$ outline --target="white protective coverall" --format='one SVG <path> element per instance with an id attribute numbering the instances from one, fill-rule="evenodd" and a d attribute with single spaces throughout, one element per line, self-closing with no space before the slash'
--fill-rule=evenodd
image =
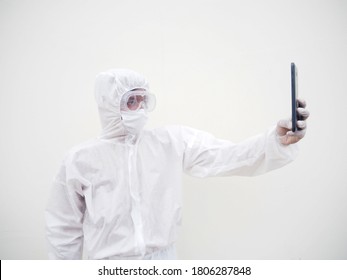
<path id="1" fill-rule="evenodd" d="M 148 89 L 148 84 L 143 76 L 130 70 L 114 69 L 97 75 L 95 92 L 102 125 L 102 132 L 100 137 L 75 147 L 68 152 L 55 179 L 46 211 L 46 225 L 50 259 L 81 259 L 83 244 L 89 259 L 166 259 L 175 258 L 174 247 L 181 221 L 182 207 L 182 171 L 196 177 L 241 175 L 250 176 L 261 174 L 283 166 L 293 160 L 297 153 L 297 144 L 286 146 L 279 143 L 274 126 L 265 133 L 238 143 L 217 139 L 210 134 L 184 126 L 171 126 L 149 130 L 140 130 L 136 133 L 128 133 L 133 129 L 127 129 L 119 104 L 122 95 L 135 88 Z"/>

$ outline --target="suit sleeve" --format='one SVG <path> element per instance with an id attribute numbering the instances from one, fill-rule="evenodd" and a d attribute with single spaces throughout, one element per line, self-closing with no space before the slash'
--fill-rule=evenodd
<path id="1" fill-rule="evenodd" d="M 48 246 L 48 255 L 49 259 L 82 259 L 83 241 L 83 221 L 85 206 L 84 197 L 82 191 L 82 185 L 78 177 L 78 172 L 68 160 L 65 160 L 54 180 L 45 213 L 46 229 L 46 234 Z"/>
<path id="2" fill-rule="evenodd" d="M 185 144 L 183 164 L 185 173 L 197 177 L 220 176 L 230 176 L 234 175 L 245 176 L 256 176 L 281 167 L 293 161 L 298 156 L 298 148 L 297 144 L 285 146 L 280 143 L 274 126 L 265 133 L 258 135 L 238 143 L 218 139 L 210 134 L 190 128 L 183 128 L 182 133 L 183 140 Z"/>

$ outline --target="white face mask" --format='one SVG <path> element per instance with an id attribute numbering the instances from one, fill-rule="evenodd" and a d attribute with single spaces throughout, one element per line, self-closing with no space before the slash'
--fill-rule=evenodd
<path id="1" fill-rule="evenodd" d="M 121 112 L 122 120 L 125 127 L 128 133 L 132 135 L 136 135 L 142 130 L 146 123 L 148 119 L 148 113 L 143 109 L 141 109 L 135 112 L 129 112 L 125 111 Z"/>

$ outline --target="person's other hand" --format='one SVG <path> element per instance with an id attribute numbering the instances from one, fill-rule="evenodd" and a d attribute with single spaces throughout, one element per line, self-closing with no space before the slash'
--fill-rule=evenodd
<path id="1" fill-rule="evenodd" d="M 307 126 L 306 125 L 306 120 L 309 116 L 310 114 L 308 110 L 306 108 L 306 104 L 305 100 L 301 99 L 297 99 L 299 104 L 297 111 L 298 115 L 297 127 L 300 129 L 298 129 L 294 132 L 292 132 L 292 123 L 291 119 L 283 119 L 278 122 L 277 125 L 276 131 L 279 137 L 280 142 L 284 145 L 288 145 L 296 143 L 302 139 L 305 135 Z"/>

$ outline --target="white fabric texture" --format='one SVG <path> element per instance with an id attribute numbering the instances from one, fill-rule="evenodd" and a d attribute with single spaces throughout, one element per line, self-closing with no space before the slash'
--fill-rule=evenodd
<path id="1" fill-rule="evenodd" d="M 145 259 L 156 258 L 169 259 L 174 257 L 173 248 L 182 219 L 182 171 L 197 177 L 241 175 L 246 176 L 258 175 L 283 166 L 293 160 L 298 152 L 297 144 L 286 146 L 280 144 L 274 127 L 270 128 L 267 132 L 238 143 L 217 139 L 208 133 L 184 126 L 170 126 L 149 130 L 138 131 L 136 137 L 129 135 L 124 126 L 119 109 L 119 98 L 127 91 L 137 87 L 148 88 L 148 84 L 142 76 L 127 70 L 112 70 L 98 76 L 96 82 L 96 94 L 103 130 L 100 137 L 74 147 L 68 152 L 54 181 L 51 196 L 46 211 L 46 225 L 50 259 L 81 259 L 83 244 L 89 259 Z"/>
<path id="2" fill-rule="evenodd" d="M 124 126 L 127 134 L 136 135 L 140 132 L 141 132 L 145 125 L 146 125 L 148 118 L 148 114 L 144 109 L 140 109 L 139 111 L 133 112 L 125 111 L 121 112 L 122 120 Z"/>

